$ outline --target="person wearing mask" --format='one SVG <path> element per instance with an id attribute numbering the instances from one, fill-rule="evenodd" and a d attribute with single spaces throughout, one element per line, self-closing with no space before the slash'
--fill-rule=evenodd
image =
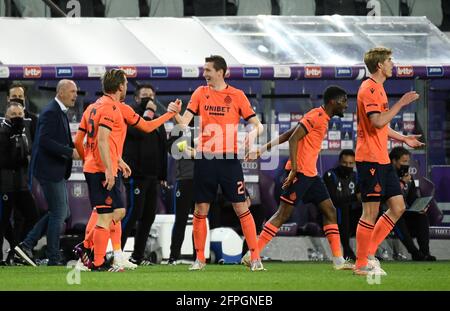
<path id="1" fill-rule="evenodd" d="M 350 246 L 349 240 L 351 235 L 355 233 L 356 227 L 358 220 L 361 215 L 361 209 L 357 206 L 360 201 L 360 193 L 357 184 L 357 176 L 354 170 L 356 166 L 355 159 L 355 154 L 353 150 L 349 149 L 343 149 L 339 155 L 339 165 L 336 167 L 329 170 L 323 175 L 323 179 L 330 195 L 332 202 L 336 208 L 339 230 L 341 238 L 341 243 L 343 247 L 344 258 L 356 260 L 354 252 Z"/>
<path id="2" fill-rule="evenodd" d="M 8 89 L 7 102 L 9 103 L 13 101 L 21 104 L 24 109 L 24 118 L 30 120 L 30 124 L 29 128 L 31 139 L 33 143 L 35 134 L 38 121 L 38 116 L 35 114 L 29 111 L 26 104 L 27 100 L 26 95 L 26 89 L 24 85 L 18 82 L 15 82 L 10 85 Z"/>
<path id="3" fill-rule="evenodd" d="M 136 226 L 134 249 L 130 259 L 131 262 L 138 265 L 143 264 L 148 264 L 149 260 L 144 260 L 144 253 L 150 230 L 156 216 L 158 194 L 160 185 L 167 186 L 167 136 L 164 125 L 162 123 L 154 132 L 146 133 L 138 130 L 131 126 L 128 126 L 127 135 L 125 141 L 123 157 L 124 161 L 130 166 L 132 173 L 130 177 L 124 180 L 127 197 L 127 212 L 125 217 L 122 221 L 122 248 L 124 247 L 128 237 L 135 226 Z M 155 98 L 155 89 L 151 84 L 137 86 L 135 93 L 135 105 L 131 105 L 135 112 L 146 120 L 152 120 L 159 117 L 155 113 L 156 109 Z"/>
<path id="4" fill-rule="evenodd" d="M 416 261 L 434 261 L 437 259 L 430 254 L 429 243 L 429 221 L 426 213 L 426 209 L 420 212 L 411 211 L 409 209 L 417 198 L 420 197 L 418 189 L 416 188 L 414 180 L 409 172 L 409 168 L 411 156 L 410 152 L 403 147 L 396 147 L 391 150 L 389 155 L 393 166 L 396 171 L 399 178 L 400 186 L 406 206 L 406 210 L 397 222 L 394 228 L 394 231 L 411 255 L 412 259 Z M 413 237 L 416 237 L 419 248 L 414 244 Z"/>
<path id="5" fill-rule="evenodd" d="M 4 119 L 0 121 L 0 148 L 2 151 L 0 155 L 0 249 L 2 249 L 3 241 L 6 232 L 9 230 L 9 235 L 7 239 L 12 250 L 16 246 L 18 241 L 21 237 L 20 229 L 28 232 L 32 227 L 38 218 L 38 212 L 36 208 L 34 200 L 28 187 L 28 173 L 29 159 L 31 152 L 31 137 L 29 127 L 30 124 L 24 120 L 24 109 L 22 105 L 16 101 L 12 100 L 8 105 Z M 16 214 L 19 213 L 24 219 L 23 228 L 17 228 L 15 221 L 13 229 L 10 219 L 12 213 Z M 3 252 L 0 252 L 0 260 L 4 266 L 13 264 L 13 256 L 8 256 L 7 262 L 2 260 Z M 13 255 L 14 251 L 9 253 Z"/>

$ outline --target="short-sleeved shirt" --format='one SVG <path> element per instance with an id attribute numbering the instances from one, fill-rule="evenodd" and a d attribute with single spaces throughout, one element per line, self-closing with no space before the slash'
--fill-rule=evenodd
<path id="1" fill-rule="evenodd" d="M 98 133 L 99 127 L 104 127 L 110 130 L 109 141 L 109 149 L 113 174 L 117 177 L 118 165 L 118 161 L 122 154 L 124 141 L 126 136 L 127 124 L 126 124 L 120 108 L 121 103 L 114 101 L 110 96 L 103 96 L 94 103 L 89 106 L 85 111 L 79 126 L 79 130 L 84 131 L 87 135 L 87 139 L 85 149 L 85 158 L 83 171 L 89 173 L 105 172 L 105 167 L 100 156 L 100 152 L 98 146 Z"/>
<path id="2" fill-rule="evenodd" d="M 200 134 L 197 151 L 205 153 L 221 154 L 230 153 L 237 154 L 237 128 L 241 117 L 246 120 L 250 119 L 255 113 L 244 93 L 240 90 L 228 85 L 224 90 L 217 91 L 207 86 L 201 86 L 195 90 L 187 107 L 188 111 L 201 117 Z"/>
<path id="3" fill-rule="evenodd" d="M 315 108 L 306 113 L 299 123 L 307 131 L 307 135 L 300 140 L 298 144 L 297 161 L 297 172 L 302 173 L 306 176 L 313 177 L 317 175 L 317 160 L 321 149 L 322 143 L 327 132 L 330 116 L 325 111 L 323 107 Z M 286 164 L 285 169 L 287 170 L 291 170 L 291 161 L 289 160 Z"/>
<path id="4" fill-rule="evenodd" d="M 382 84 L 378 83 L 371 78 L 369 78 L 362 83 L 359 89 L 357 97 L 357 142 L 355 156 L 356 162 L 372 162 L 382 164 L 389 164 L 390 160 L 388 154 L 387 146 L 388 140 L 388 124 L 379 129 L 373 126 L 369 118 L 370 114 L 384 112 L 389 110 L 387 95 Z"/>

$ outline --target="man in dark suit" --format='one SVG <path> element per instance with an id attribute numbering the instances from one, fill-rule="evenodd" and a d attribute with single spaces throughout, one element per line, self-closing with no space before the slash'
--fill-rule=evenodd
<path id="1" fill-rule="evenodd" d="M 59 251 L 60 235 L 64 221 L 69 217 L 68 197 L 66 186 L 66 180 L 70 177 L 72 166 L 72 159 L 79 159 L 79 155 L 74 147 L 70 131 L 67 115 L 67 110 L 75 105 L 77 94 L 77 86 L 72 80 L 61 80 L 57 85 L 57 95 L 42 111 L 39 118 L 35 139 L 33 144 L 30 170 L 31 180 L 33 176 L 38 180 L 48 205 L 48 212 L 40 219 L 22 242 L 15 249 L 16 253 L 30 265 L 35 265 L 32 256 L 32 250 L 42 236 L 47 232 L 47 247 L 48 265 L 59 265 L 61 260 Z"/>

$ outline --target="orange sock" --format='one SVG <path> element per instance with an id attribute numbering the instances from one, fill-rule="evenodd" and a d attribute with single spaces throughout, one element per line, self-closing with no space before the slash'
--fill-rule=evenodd
<path id="1" fill-rule="evenodd" d="M 249 210 L 245 211 L 247 212 L 242 213 L 239 217 L 241 225 L 242 230 L 246 241 L 251 254 L 251 260 L 255 260 L 260 259 L 258 245 L 256 232 L 256 228 L 253 216 Z"/>
<path id="2" fill-rule="evenodd" d="M 340 257 L 342 256 L 341 245 L 340 236 L 338 226 L 337 224 L 324 225 L 323 230 L 330 246 L 332 253 L 334 257 Z"/>
<path id="3" fill-rule="evenodd" d="M 95 226 L 93 235 L 94 253 L 94 265 L 98 267 L 102 265 L 104 261 L 104 257 L 106 254 L 107 246 L 110 236 L 110 230 L 99 226 Z"/>
<path id="4" fill-rule="evenodd" d="M 270 223 L 271 222 L 266 222 L 266 223 L 259 237 L 258 242 L 258 248 L 261 253 L 262 251 L 265 247 L 272 239 L 277 233 L 279 229 L 275 226 Z"/>
<path id="5" fill-rule="evenodd" d="M 205 243 L 206 245 L 207 230 L 206 219 L 207 215 L 199 215 L 195 213 L 194 212 L 193 225 L 193 231 L 194 243 L 196 254 L 196 258 L 201 261 L 204 262 L 206 261 L 204 253 Z"/>
<path id="6" fill-rule="evenodd" d="M 396 224 L 384 213 L 378 220 L 376 223 L 372 233 L 371 240 L 368 252 L 368 255 L 375 255 L 377 249 L 379 245 L 383 241 L 393 228 Z"/>
<path id="7" fill-rule="evenodd" d="M 110 236 L 112 244 L 113 251 L 120 251 L 121 249 L 121 237 L 122 233 L 121 222 L 120 220 L 116 222 L 116 221 L 113 220 L 110 226 Z"/>
<path id="8" fill-rule="evenodd" d="M 95 208 L 92 212 L 86 227 L 85 234 L 85 238 L 83 243 L 85 248 L 87 248 L 91 249 L 93 245 L 93 230 L 97 222 L 98 217 L 99 216 Z"/>
<path id="9" fill-rule="evenodd" d="M 368 251 L 371 239 L 372 232 L 374 227 L 374 225 L 364 221 L 360 219 L 357 226 L 356 235 L 356 262 L 355 264 L 356 268 L 360 268 L 366 266 L 368 262 L 367 255 L 368 257 Z"/>

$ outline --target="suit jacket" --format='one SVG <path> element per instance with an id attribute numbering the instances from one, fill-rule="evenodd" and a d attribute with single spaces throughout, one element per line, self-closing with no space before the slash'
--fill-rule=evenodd
<path id="1" fill-rule="evenodd" d="M 40 114 L 32 150 L 32 157 L 31 161 L 30 174 L 40 180 L 44 180 L 57 182 L 70 177 L 72 166 L 72 157 L 74 145 L 72 139 L 68 119 L 66 115 L 61 109 L 54 98 L 43 110 Z"/>

